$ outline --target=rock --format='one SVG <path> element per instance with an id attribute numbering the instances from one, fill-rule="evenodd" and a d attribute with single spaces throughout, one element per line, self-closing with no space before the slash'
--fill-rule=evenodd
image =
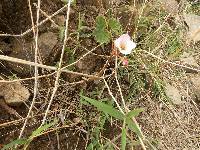
<path id="1" fill-rule="evenodd" d="M 197 75 L 190 76 L 192 77 L 190 79 L 194 86 L 194 93 L 197 97 L 199 101 L 200 99 L 200 75 L 197 74 Z"/>
<path id="2" fill-rule="evenodd" d="M 188 36 L 187 35 L 187 40 L 190 42 L 192 40 L 195 42 L 200 41 L 200 16 L 192 14 L 186 14 L 184 17 L 185 21 L 189 28 L 189 30 L 187 34 Z"/>
<path id="3" fill-rule="evenodd" d="M 177 1 L 175 0 L 161 0 L 161 4 L 166 11 L 167 12 L 174 15 L 178 14 L 179 9 L 179 5 Z"/>
<path id="4" fill-rule="evenodd" d="M 30 95 L 29 90 L 25 87 L 19 82 L 15 82 L 13 83 L 0 83 L 0 96 L 4 98 L 5 102 L 10 105 L 15 105 L 13 106 L 19 105 L 28 100 L 28 99 Z"/>
<path id="5" fill-rule="evenodd" d="M 184 103 L 181 99 L 180 91 L 175 87 L 169 84 L 167 84 L 165 88 L 165 90 L 167 97 L 169 97 L 171 99 L 172 103 L 174 103 L 176 105 L 180 105 Z"/>
<path id="6" fill-rule="evenodd" d="M 13 49 L 11 54 L 8 55 L 11 57 L 12 57 L 34 62 L 34 49 L 32 43 L 24 42 L 23 41 L 18 39 L 14 39 L 12 42 L 12 49 Z M 16 63 L 11 62 L 7 62 L 8 67 L 12 69 L 14 71 L 22 75 L 29 75 L 33 73 L 34 73 L 34 68 L 28 65 Z"/>
<path id="7" fill-rule="evenodd" d="M 51 32 L 47 32 L 42 34 L 41 34 L 38 39 L 38 44 L 39 48 L 38 53 L 39 62 L 45 64 L 48 62 L 50 56 L 51 58 L 52 56 L 51 53 L 54 47 L 57 43 L 58 42 L 56 33 Z M 25 60 L 34 62 L 35 52 L 34 52 L 35 50 L 33 44 L 34 46 L 34 41 L 23 41 L 19 39 L 14 39 L 12 42 L 12 48 L 13 50 L 11 54 L 9 54 L 9 56 Z M 33 73 L 34 71 L 34 67 L 32 66 L 10 62 L 8 62 L 8 66 L 13 70 L 23 75 L 28 75 Z M 50 59 L 53 60 L 52 58 Z"/>
<path id="8" fill-rule="evenodd" d="M 196 60 L 195 59 L 191 54 L 185 52 L 180 56 L 180 60 L 183 62 L 185 63 L 183 64 L 187 64 L 192 66 L 199 67 L 199 65 L 198 65 Z"/>
<path id="9" fill-rule="evenodd" d="M 93 55 L 88 55 L 88 56 L 84 58 L 77 63 L 76 62 L 76 67 L 77 67 L 79 71 L 87 74 L 90 74 L 95 68 L 95 67 L 99 66 L 97 65 L 98 61 L 97 63 L 97 57 L 96 57 Z"/>
<path id="10" fill-rule="evenodd" d="M 65 24 L 65 16 L 63 15 L 59 15 L 54 18 L 56 19 L 54 19 L 56 24 L 60 26 L 64 26 Z"/>
<path id="11" fill-rule="evenodd" d="M 40 52 L 41 59 L 44 64 L 48 61 L 48 57 L 49 57 L 54 47 L 57 43 L 58 42 L 57 35 L 55 33 L 51 32 L 47 32 L 45 33 L 44 33 L 39 36 L 38 43 L 39 48 Z"/>

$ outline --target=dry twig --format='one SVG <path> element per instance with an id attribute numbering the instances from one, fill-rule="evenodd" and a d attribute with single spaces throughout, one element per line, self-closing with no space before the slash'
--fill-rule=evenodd
<path id="1" fill-rule="evenodd" d="M 34 27 L 33 16 L 31 16 L 31 18 L 33 29 L 35 41 L 35 62 L 37 65 L 38 53 L 38 34 L 39 30 L 38 32 L 39 16 L 39 11 L 41 2 L 42 1 L 38 0 L 37 16 L 36 25 L 37 27 L 35 32 Z M 38 66 L 35 66 L 35 75 L 34 90 L 34 94 L 32 102 L 30 107 L 26 118 L 28 118 L 30 115 L 36 99 L 38 88 Z M 25 129 L 28 119 L 26 119 L 20 133 L 19 138 L 20 139 L 22 137 L 24 129 Z M 31 5 L 30 4 L 30 0 L 29 0 L 29 4 L 30 14 L 32 15 Z"/>
<path id="2" fill-rule="evenodd" d="M 49 19 L 50 18 L 52 18 L 57 15 L 64 10 L 67 6 L 66 4 L 65 6 L 64 6 L 50 16 L 39 23 L 38 22 L 38 26 L 37 25 L 33 27 L 30 29 L 29 29 L 21 34 L 15 34 L 17 35 L 11 34 L 6 34 L 8 33 L 2 34 L 0 34 L 0 36 L 5 36 L 10 37 L 8 36 L 13 37 L 22 37 L 31 32 L 35 29 L 33 28 L 36 28 L 40 26 L 47 22 Z"/>
<path id="3" fill-rule="evenodd" d="M 49 69 L 47 70 L 52 70 L 57 71 L 54 73 L 57 73 L 58 68 L 53 66 L 49 66 L 37 63 L 36 63 L 29 61 L 24 60 L 12 57 L 1 55 L 0 56 L 0 60 L 4 60 L 16 63 L 24 64 L 32 66 L 36 66 L 40 68 Z M 75 64 L 82 59 L 84 58 L 82 57 L 84 57 L 90 53 L 89 51 L 88 53 L 87 53 L 78 60 L 73 63 L 66 66 L 60 69 L 61 72 L 65 72 L 66 73 L 78 75 L 87 77 L 91 78 L 95 78 L 100 79 L 103 77 L 99 77 L 94 75 L 90 75 L 78 72 L 71 71 L 66 69 L 66 68 Z M 5 80 L 1 81 L 4 82 L 4 81 Z"/>
<path id="4" fill-rule="evenodd" d="M 58 68 L 57 74 L 55 82 L 53 91 L 48 105 L 46 110 L 45 115 L 43 118 L 43 120 L 41 124 L 41 126 L 45 123 L 47 116 L 49 110 L 52 103 L 58 87 L 59 83 L 59 79 L 61 74 L 61 70 L 63 58 L 64 53 L 67 40 L 68 34 L 68 26 L 69 20 L 70 8 L 71 0 L 69 0 L 68 3 L 67 16 L 65 24 L 65 29 L 64 40 L 61 54 L 59 63 Z"/>

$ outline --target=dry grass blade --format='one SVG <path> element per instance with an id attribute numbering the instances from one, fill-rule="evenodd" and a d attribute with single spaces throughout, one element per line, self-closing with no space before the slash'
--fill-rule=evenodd
<path id="1" fill-rule="evenodd" d="M 165 63 L 170 64 L 174 66 L 175 66 L 185 69 L 183 68 L 188 69 L 196 72 L 200 72 L 200 69 L 187 66 L 173 62 L 169 61 L 163 59 L 158 56 L 157 56 L 150 52 L 143 50 L 142 51 L 146 53 L 152 57 L 157 59 Z"/>

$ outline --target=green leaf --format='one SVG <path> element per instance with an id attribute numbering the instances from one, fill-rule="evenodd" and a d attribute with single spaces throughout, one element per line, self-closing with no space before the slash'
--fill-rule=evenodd
<path id="1" fill-rule="evenodd" d="M 98 30 L 102 30 L 106 29 L 107 24 L 106 20 L 104 16 L 98 16 L 96 19 L 96 29 Z"/>
<path id="2" fill-rule="evenodd" d="M 90 104 L 86 101 L 85 101 L 83 97 L 82 97 L 84 93 L 83 89 L 81 89 L 80 94 L 80 103 L 84 105 L 89 106 Z"/>
<path id="3" fill-rule="evenodd" d="M 88 102 L 82 99 L 80 99 L 81 104 L 88 106 L 90 105 Z"/>
<path id="4" fill-rule="evenodd" d="M 65 52 L 70 53 L 71 51 L 70 47 L 65 47 L 64 51 L 65 49 Z"/>
<path id="5" fill-rule="evenodd" d="M 125 150 L 126 148 L 126 125 L 125 127 L 126 122 L 124 120 L 124 124 L 122 129 L 121 142 L 121 150 Z"/>
<path id="6" fill-rule="evenodd" d="M 63 26 L 59 27 L 59 37 L 60 41 L 62 41 L 64 37 L 65 28 L 66 27 Z"/>
<path id="7" fill-rule="evenodd" d="M 121 120 L 124 120 L 124 116 L 125 118 L 124 114 L 123 114 L 112 106 L 96 100 L 83 96 L 80 96 L 83 98 L 88 102 L 96 107 L 97 107 L 98 110 L 102 111 L 107 114 L 108 114 L 113 117 Z"/>
<path id="8" fill-rule="evenodd" d="M 46 130 L 55 124 L 57 121 L 54 121 L 54 122 L 47 124 L 44 125 L 38 128 L 34 131 L 33 131 L 31 136 L 28 138 L 31 139 L 40 135 Z"/>
<path id="9" fill-rule="evenodd" d="M 95 39 L 98 43 L 102 44 L 106 43 L 105 44 L 109 43 L 110 39 L 111 39 L 111 35 L 110 34 L 106 28 L 107 28 L 107 24 L 106 20 L 104 16 L 98 16 L 96 19 L 96 26 L 94 31 L 93 32 L 94 37 L 95 35 Z"/>
<path id="10" fill-rule="evenodd" d="M 141 112 L 145 110 L 142 108 L 138 109 L 136 109 L 129 112 L 128 113 L 125 117 L 126 119 L 126 123 L 131 130 L 135 132 L 138 136 L 141 136 L 141 134 L 140 130 L 134 122 L 133 123 L 132 117 L 134 117 L 138 115 L 139 115 L 140 111 Z"/>
<path id="11" fill-rule="evenodd" d="M 133 119 L 127 118 L 126 119 L 126 124 L 128 125 L 129 129 L 130 129 L 136 133 L 137 135 L 141 137 L 142 135 L 139 128 L 137 126 L 132 120 Z"/>
<path id="12" fill-rule="evenodd" d="M 69 0 L 61 0 L 64 4 L 68 4 Z M 71 4 L 75 5 L 76 4 L 76 0 L 71 0 Z"/>
<path id="13" fill-rule="evenodd" d="M 93 35 L 95 36 L 95 40 L 99 43 L 101 44 L 105 44 L 109 43 L 111 38 L 110 33 L 106 30 L 94 30 Z"/>
<path id="14" fill-rule="evenodd" d="M 17 139 L 4 146 L 1 150 L 5 150 L 12 149 L 17 145 L 22 145 L 27 143 L 27 139 Z"/>
<path id="15" fill-rule="evenodd" d="M 94 148 L 93 143 L 90 143 L 87 147 L 86 150 L 93 150 L 93 146 Z"/>
<path id="16" fill-rule="evenodd" d="M 130 118 L 140 115 L 138 114 L 144 111 L 144 109 L 142 108 L 138 109 L 136 109 L 129 112 L 128 113 L 126 116 L 126 117 Z"/>
<path id="17" fill-rule="evenodd" d="M 120 22 L 116 19 L 115 18 L 111 18 L 110 20 L 109 18 L 108 25 L 113 33 L 118 34 L 119 34 L 123 31 L 121 31 L 121 26 Z"/>

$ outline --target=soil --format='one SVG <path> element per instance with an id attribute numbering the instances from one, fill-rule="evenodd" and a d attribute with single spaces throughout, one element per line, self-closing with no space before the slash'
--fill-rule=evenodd
<path id="1" fill-rule="evenodd" d="M 47 122 L 52 122 L 55 118 L 60 123 L 50 132 L 33 139 L 28 149 L 40 150 L 45 149 L 82 150 L 86 149 L 92 140 L 89 136 L 99 121 L 94 108 L 80 103 L 80 93 L 85 92 L 88 96 L 99 97 L 94 95 L 97 90 L 104 97 L 110 97 L 104 86 L 102 87 L 103 81 L 84 77 L 76 74 L 62 73 L 59 86 L 49 113 Z M 145 136 L 149 137 L 149 141 L 153 141 L 155 145 L 158 149 L 188 149 L 192 147 L 197 148 L 199 140 L 197 136 L 200 132 L 198 124 L 200 116 L 199 109 L 199 102 L 197 107 L 188 100 L 195 101 L 200 97 L 199 91 L 200 83 L 194 82 L 199 80 L 200 76 L 191 74 L 181 79 L 175 78 L 177 85 L 169 85 L 170 90 L 175 89 L 178 94 L 167 91 L 171 94 L 179 99 L 184 99 L 180 96 L 185 94 L 186 103 L 179 102 L 175 102 L 176 108 L 173 103 L 166 107 L 151 94 L 138 91 L 140 101 L 129 104 L 131 108 L 145 107 L 147 111 L 140 116 L 138 120 L 144 132 Z M 25 118 L 28 112 L 33 98 L 34 78 L 34 67 L 24 64 L 0 60 L 0 79 L 11 82 L 0 83 L 0 123 L 0 147 L 18 138 L 21 129 Z M 22 34 L 32 27 L 28 1 L 20 0 L 0 0 L 0 33 L 5 33 L 17 36 L 0 36 L 0 55 L 4 55 L 29 61 L 34 62 L 35 45 L 32 31 L 22 36 Z M 69 33 L 70 37 L 68 38 L 64 56 L 63 65 L 67 65 L 80 58 L 87 52 L 99 44 L 90 36 L 84 36 L 91 34 L 95 24 L 96 17 L 100 14 L 106 14 L 110 1 L 101 0 L 77 0 L 77 4 L 72 6 L 70 15 L 69 26 Z M 39 37 L 38 41 L 39 49 L 39 63 L 51 66 L 57 66 L 59 61 L 62 47 L 61 28 L 64 24 L 66 16 L 66 9 L 52 18 L 53 22 L 48 21 L 39 27 Z M 29 137 L 35 129 L 39 127 L 41 123 L 51 95 L 56 77 L 51 70 L 39 68 L 39 75 L 47 75 L 38 80 L 38 92 L 32 113 L 24 132 L 23 137 Z M 114 68 L 114 61 L 109 57 L 112 49 L 112 43 L 103 47 L 99 47 L 77 63 L 69 69 L 83 74 L 96 75 L 101 72 L 108 60 L 111 62 L 107 67 L 106 75 L 111 75 Z M 135 29 L 133 22 L 136 17 L 137 9 L 125 8 L 122 13 L 121 7 L 116 13 L 123 27 L 132 34 Z M 110 142 L 119 135 L 121 130 L 117 122 L 109 122 L 104 125 L 104 130 L 101 135 L 103 139 L 109 139 Z M 59 0 L 41 0 L 41 9 L 49 16 L 65 5 Z M 83 30 L 84 34 L 80 37 L 77 43 L 77 32 L 80 14 L 84 14 L 84 26 L 90 27 Z M 126 76 L 121 79 L 122 91 L 127 98 L 131 92 L 129 82 Z M 113 92 L 119 97 L 114 78 L 110 77 L 108 81 Z M 194 86 L 190 92 L 191 97 L 184 93 L 188 80 L 191 81 L 191 85 Z M 133 1 L 126 1 L 114 0 L 113 6 L 120 6 L 131 3 Z M 33 13 L 33 20 L 36 21 L 36 8 L 34 5 L 38 0 L 32 0 L 31 5 Z M 144 75 L 143 79 L 151 83 L 151 79 Z M 27 79 L 20 82 L 14 82 L 13 79 L 17 80 L 22 79 Z M 47 17 L 41 15 L 39 20 L 41 21 Z M 117 140 L 117 146 L 120 147 L 120 140 Z M 142 147 L 135 145 L 136 149 L 140 149 Z M 144 1 L 138 1 L 138 6 Z M 150 83 L 145 88 L 151 87 Z M 86 124 L 89 119 L 90 124 Z M 134 139 L 136 135 L 131 135 Z M 185 109 L 189 112 L 184 113 Z M 173 79 L 169 77 L 168 81 Z M 160 144 L 157 144 L 160 139 Z M 194 135 L 194 137 L 189 136 Z"/>
<path id="2" fill-rule="evenodd" d="M 18 96 L 27 93 L 27 88 L 32 93 L 33 91 L 33 81 L 24 81 L 22 85 L 25 85 L 26 89 L 18 87 L 16 90 L 14 87 L 15 83 L 3 83 L 0 90 L 1 102 L 2 100 L 0 115 L 0 144 L 2 145 L 10 142 L 18 137 L 21 128 L 24 122 L 18 118 L 18 115 L 25 118 L 31 102 L 32 95 L 25 98 L 22 99 L 25 100 L 29 97 L 29 101 L 23 104 L 19 98 L 13 97 L 9 97 L 13 92 L 9 90 L 10 86 Z M 74 108 L 69 108 L 70 113 L 63 112 L 64 114 L 72 124 L 68 127 L 63 127 L 56 132 L 50 133 L 38 138 L 34 139 L 28 149 L 85 149 L 88 141 L 86 133 L 83 132 L 85 128 L 82 123 L 73 121 L 78 119 L 74 112 L 78 111 Z M 7 1 L 5 0 L 0 2 L 1 9 L 0 14 L 0 27 L 1 33 L 13 34 L 17 35 L 22 33 L 31 28 L 30 12 L 27 1 Z M 39 49 L 40 63 L 51 65 L 55 65 L 59 59 L 60 51 L 62 47 L 59 37 L 59 29 L 54 26 L 49 20 L 48 22 L 39 27 L 39 37 L 38 41 Z M 34 61 L 34 41 L 32 33 L 29 33 L 24 36 L 16 37 L 1 37 L 1 54 L 29 61 Z M 49 96 L 54 80 L 54 76 L 53 78 L 44 78 L 39 81 L 39 91 L 34 110 L 36 116 L 30 119 L 24 133 L 24 137 L 28 136 L 40 125 L 42 117 L 40 110 L 46 107 L 44 103 Z M 59 116 L 58 110 L 63 110 L 63 108 L 74 107 L 78 104 L 73 104 L 73 102 L 79 101 L 79 88 L 71 86 L 64 85 L 58 89 L 62 94 L 57 95 L 51 110 L 53 111 L 49 118 L 53 117 L 54 115 Z M 77 29 L 78 19 L 78 13 L 86 12 L 86 21 L 88 26 L 93 26 L 94 21 L 91 19 L 95 19 L 98 14 L 96 6 L 91 3 L 84 4 L 87 8 L 82 8 L 83 2 L 80 2 L 76 7 L 72 8 L 70 15 L 70 21 L 69 30 L 73 31 Z M 1 61 L 1 78 L 7 78 L 15 75 L 19 78 L 31 77 L 34 73 L 34 68 L 23 64 Z M 76 70 L 83 73 L 93 73 L 99 69 L 102 65 L 100 64 L 105 60 L 97 58 L 95 55 L 90 55 L 86 59 L 91 61 L 85 61 L 85 59 L 79 62 L 76 66 Z M 52 0 L 43 0 L 41 4 L 41 9 L 49 15 L 52 14 L 63 6 L 63 2 Z M 56 24 L 62 26 L 64 23 L 66 15 L 66 11 L 62 11 L 59 15 L 56 16 L 54 20 Z M 78 80 L 76 76 L 65 74 L 61 74 L 66 81 Z M 92 39 L 88 38 L 86 48 L 97 45 Z M 83 49 L 78 49 L 75 55 L 78 59 L 85 50 Z M 36 16 L 36 10 L 33 4 L 38 1 L 31 1 L 33 16 Z M 74 48 L 74 40 L 68 39 L 68 43 L 69 47 Z M 64 59 L 64 63 L 67 64 L 69 60 L 67 53 Z M 47 73 L 50 71 L 38 70 L 42 73 Z M 95 61 L 99 62 L 99 67 L 94 64 Z M 46 18 L 41 15 L 40 20 L 41 21 Z M 59 133 L 59 142 L 55 135 Z M 20 103 L 13 106 L 12 103 Z M 64 100 L 70 103 L 61 102 Z M 95 16 L 90 16 L 91 12 Z M 15 120 L 15 123 L 10 123 Z M 63 103 L 60 106 L 59 103 Z M 7 125 L 3 123 L 9 123 Z"/>

